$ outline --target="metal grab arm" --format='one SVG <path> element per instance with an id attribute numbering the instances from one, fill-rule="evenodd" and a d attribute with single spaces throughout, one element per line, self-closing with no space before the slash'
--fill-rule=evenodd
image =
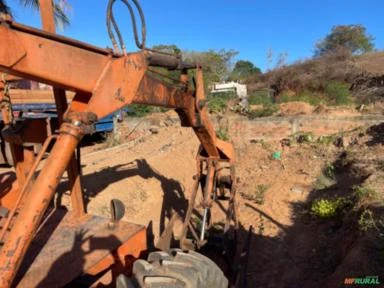
<path id="1" fill-rule="evenodd" d="M 178 57 L 160 54 L 146 50 L 121 56 L 115 55 L 109 50 L 99 48 L 64 37 L 3 20 L 0 24 L 0 71 L 77 92 L 65 116 L 67 122 L 61 126 L 61 133 L 45 165 L 35 183 L 28 192 L 26 201 L 6 238 L 0 253 L 0 287 L 9 287 L 20 265 L 39 224 L 55 192 L 63 173 L 68 165 L 77 145 L 86 131 L 92 131 L 88 128 L 95 121 L 131 103 L 147 104 L 175 108 L 179 115 L 184 126 L 192 127 L 202 146 L 202 156 L 216 160 L 224 160 L 233 164 L 234 154 L 232 145 L 216 138 L 215 130 L 209 118 L 205 101 L 202 68 L 193 64 L 186 64 Z M 181 69 L 180 81 L 182 88 L 174 87 L 152 77 L 148 73 L 148 66 L 159 66 L 171 69 Z M 188 90 L 188 75 L 185 69 L 196 68 L 196 90 Z"/>

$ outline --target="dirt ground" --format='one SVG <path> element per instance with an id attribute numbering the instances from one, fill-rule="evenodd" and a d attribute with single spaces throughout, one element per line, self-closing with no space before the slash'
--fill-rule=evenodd
<path id="1" fill-rule="evenodd" d="M 242 234 L 244 238 L 251 224 L 253 229 L 247 277 L 248 287 L 343 287 L 344 278 L 381 274 L 383 269 L 376 265 L 378 258 L 375 247 L 364 245 L 375 237 L 368 233 L 362 234 L 356 227 L 356 215 L 373 203 L 357 208 L 346 217 L 322 221 L 315 219 L 308 209 L 315 198 L 337 195 L 347 195 L 354 186 L 367 183 L 383 196 L 383 176 L 377 163 L 384 163 L 384 154 L 383 128 L 379 125 L 368 131 L 365 127 L 331 137 L 332 141 L 319 141 L 319 136 L 307 138 L 290 137 L 282 144 L 281 138 L 265 141 L 234 137 L 237 159 L 236 169 L 240 180 L 238 184 L 238 207 Z M 147 226 L 151 223 L 156 241 L 173 211 L 183 215 L 187 207 L 195 168 L 195 158 L 199 143 L 192 130 L 173 123 L 163 123 L 169 116 L 160 116 L 159 125 L 150 128 L 147 132 L 139 133 L 128 142 L 107 149 L 103 143 L 82 148 L 82 181 L 88 213 L 109 217 L 109 202 L 113 197 L 121 200 L 126 206 L 125 220 Z M 57 205 L 70 205 L 65 174 L 55 201 Z M 323 178 L 326 167 L 336 167 L 332 181 Z M 134 128 L 129 123 L 121 127 L 122 140 Z M 273 159 L 272 154 L 277 151 L 281 152 L 281 159 Z M 10 171 L 0 168 L 0 176 Z"/>

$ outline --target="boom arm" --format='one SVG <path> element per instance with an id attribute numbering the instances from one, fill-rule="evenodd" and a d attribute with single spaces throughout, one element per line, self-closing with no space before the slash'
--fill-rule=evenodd
<path id="1" fill-rule="evenodd" d="M 50 155 L 36 180 L 26 195 L 25 203 L 14 222 L 9 232 L 3 231 L 1 235 L 6 237 L 0 253 L 0 287 L 9 287 L 14 278 L 29 245 L 55 192 L 60 180 L 73 154 L 83 135 L 92 132 L 92 125 L 99 119 L 131 103 L 147 104 L 175 108 L 179 115 L 183 126 L 188 126 L 193 128 L 202 145 L 201 155 L 210 161 L 218 161 L 222 160 L 232 163 L 234 159 L 232 145 L 216 138 L 214 129 L 209 119 L 205 102 L 202 70 L 200 66 L 183 63 L 178 57 L 145 50 L 120 56 L 107 49 L 102 49 L 67 38 L 25 26 L 9 21 L 0 23 L 0 71 L 16 76 L 38 81 L 75 92 L 75 96 L 65 115 L 65 122 L 61 126 L 59 135 Z M 180 82 L 178 86 L 169 85 L 151 75 L 149 70 L 150 66 L 159 66 L 180 69 Z M 195 67 L 196 73 L 196 86 L 194 90 L 189 89 L 187 69 Z M 212 191 L 212 183 L 207 186 Z M 211 172 L 210 181 L 214 181 Z"/>

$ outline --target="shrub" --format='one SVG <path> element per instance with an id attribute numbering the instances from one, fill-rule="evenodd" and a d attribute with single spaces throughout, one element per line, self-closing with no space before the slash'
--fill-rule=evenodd
<path id="1" fill-rule="evenodd" d="M 335 201 L 324 199 L 319 199 L 314 201 L 311 207 L 311 213 L 315 216 L 322 219 L 327 218 L 331 218 L 335 216 L 336 216 L 337 208 L 337 202 Z"/>
<path id="2" fill-rule="evenodd" d="M 265 194 L 268 189 L 269 189 L 269 185 L 261 184 L 260 184 L 256 186 L 256 190 L 254 191 L 254 195 L 252 198 L 254 199 L 252 199 L 256 204 L 263 205 L 265 201 Z"/>
<path id="3" fill-rule="evenodd" d="M 128 110 L 127 114 L 131 116 L 138 117 L 142 117 L 154 111 L 154 107 L 153 106 L 134 104 L 128 106 Z"/>
<path id="4" fill-rule="evenodd" d="M 208 105 L 208 109 L 210 113 L 216 113 L 216 114 L 225 112 L 225 111 L 227 108 L 227 100 L 219 97 L 215 97 L 210 99 L 209 98 L 207 105 Z"/>
<path id="5" fill-rule="evenodd" d="M 324 92 L 327 85 L 332 81 L 336 81 L 342 83 L 352 83 L 357 76 L 361 74 L 361 69 L 351 61 L 351 55 L 346 50 L 341 49 L 333 53 L 329 53 L 323 56 L 297 62 L 291 65 L 272 70 L 262 75 L 255 81 L 251 79 L 247 82 L 251 86 L 260 88 L 263 87 L 270 87 L 274 89 L 279 96 L 283 95 L 285 91 L 292 91 L 297 94 L 306 91 L 314 92 L 319 94 Z"/>
<path id="6" fill-rule="evenodd" d="M 373 199 L 377 198 L 377 192 L 373 189 L 366 187 L 358 186 L 354 186 L 353 189 L 354 194 L 359 202 L 367 199 Z"/>
<path id="7" fill-rule="evenodd" d="M 255 202 L 256 204 L 263 205 L 265 201 L 265 194 L 270 187 L 270 185 L 262 184 L 258 184 L 260 185 L 257 185 L 255 190 L 254 190 L 252 194 L 248 194 L 240 192 L 240 195 L 245 199 Z"/>
<path id="8" fill-rule="evenodd" d="M 255 91 L 251 93 L 248 97 L 248 103 L 251 105 L 269 105 L 273 104 L 273 100 L 268 90 L 258 90 L 260 91 Z"/>
<path id="9" fill-rule="evenodd" d="M 373 212 L 369 209 L 365 209 L 360 216 L 358 222 L 359 228 L 360 230 L 365 232 L 372 229 L 373 228 L 377 228 L 377 227 L 375 223 L 374 216 Z"/>
<path id="10" fill-rule="evenodd" d="M 340 198 L 332 199 L 317 199 L 313 202 L 310 211 L 311 209 L 311 214 L 320 219 L 326 219 L 333 218 L 338 215 L 343 214 L 350 210 L 353 206 L 353 202 L 348 198 L 344 197 L 338 197 Z"/>
<path id="11" fill-rule="evenodd" d="M 313 106 L 319 105 L 323 101 L 319 95 L 315 93 L 308 91 L 304 91 L 302 92 L 301 92 L 291 96 L 292 95 L 282 94 L 279 101 L 281 103 L 291 102 L 294 101 L 305 102 Z"/>
<path id="12" fill-rule="evenodd" d="M 328 178 L 331 179 L 335 179 L 335 166 L 333 164 L 329 163 L 328 163 L 323 170 L 323 174 Z"/>
<path id="13" fill-rule="evenodd" d="M 228 101 L 236 97 L 236 94 L 233 92 L 221 92 L 219 93 L 209 94 L 207 98 L 207 103 L 208 109 L 210 113 L 224 113 L 228 106 Z"/>
<path id="14" fill-rule="evenodd" d="M 326 85 L 325 89 L 325 93 L 327 97 L 329 100 L 330 104 L 339 105 L 347 105 L 351 103 L 352 102 L 349 89 L 349 85 L 347 84 L 336 82 L 331 82 Z"/>
<path id="15" fill-rule="evenodd" d="M 318 177 L 314 184 L 315 184 L 314 187 L 317 191 L 318 190 L 324 189 L 333 185 L 336 184 L 335 167 L 333 164 L 329 163 L 322 169 L 322 174 Z"/>
<path id="16" fill-rule="evenodd" d="M 229 139 L 229 137 L 227 129 L 219 128 L 216 132 L 216 136 L 220 139 L 224 141 L 228 141 Z"/>
<path id="17" fill-rule="evenodd" d="M 247 113 L 249 119 L 252 119 L 260 117 L 266 117 L 271 116 L 276 112 L 277 112 L 279 108 L 278 105 L 266 105 L 268 106 L 264 106 L 262 109 L 254 110 L 249 111 L 248 114 Z"/>
<path id="18" fill-rule="evenodd" d="M 329 145 L 335 142 L 336 138 L 336 136 L 334 135 L 331 135 L 327 136 L 321 136 L 317 139 L 317 143 L 325 145 Z"/>
<path id="19" fill-rule="evenodd" d="M 291 138 L 293 138 L 294 141 L 301 144 L 304 143 L 309 143 L 313 142 L 314 138 L 314 136 L 312 132 L 299 132 L 299 133 L 292 135 Z"/>

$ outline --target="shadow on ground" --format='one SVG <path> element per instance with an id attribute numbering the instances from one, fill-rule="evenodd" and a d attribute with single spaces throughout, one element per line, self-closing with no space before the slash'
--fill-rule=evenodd
<path id="1" fill-rule="evenodd" d="M 336 161 L 332 164 L 335 169 L 333 186 L 311 191 L 305 202 L 291 202 L 293 226 L 284 226 L 261 210 L 258 205 L 250 202 L 245 205 L 264 218 L 264 222 L 269 221 L 281 229 L 281 233 L 276 237 L 266 237 L 260 230 L 252 234 L 247 273 L 247 282 L 246 287 L 279 287 L 283 288 L 298 287 L 349 287 L 344 285 L 345 278 L 372 276 L 384 276 L 384 269 L 382 264 L 384 260 L 383 250 L 384 246 L 383 238 L 377 232 L 371 233 L 363 233 L 359 230 L 358 221 L 363 208 L 345 207 L 345 210 L 332 219 L 319 220 L 314 218 L 309 211 L 314 200 L 319 198 L 332 199 L 343 197 L 347 199 L 354 199 L 353 187 L 362 183 L 369 175 L 356 173 L 348 164 L 344 167 L 346 154 L 342 153 Z M 380 205 L 374 205 L 369 207 L 375 215 L 384 215 L 384 208 Z M 246 227 L 239 230 L 241 242 L 245 241 L 248 232 Z"/>
<path id="2" fill-rule="evenodd" d="M 183 218 L 188 206 L 188 201 L 184 194 L 184 187 L 177 181 L 171 178 L 167 178 L 152 168 L 145 159 L 137 159 L 131 163 L 105 168 L 100 171 L 91 174 L 85 175 L 81 177 L 84 193 L 83 192 L 85 205 L 87 206 L 90 201 L 110 185 L 123 179 L 136 176 L 141 176 L 143 180 L 152 178 L 157 180 L 160 182 L 163 195 L 163 200 L 160 218 L 160 235 L 164 231 L 166 221 L 170 219 L 173 213 L 175 212 Z M 68 181 L 62 181 L 58 188 L 58 195 L 56 198 L 56 207 L 60 207 L 62 204 L 62 198 L 65 191 L 68 191 Z"/>

